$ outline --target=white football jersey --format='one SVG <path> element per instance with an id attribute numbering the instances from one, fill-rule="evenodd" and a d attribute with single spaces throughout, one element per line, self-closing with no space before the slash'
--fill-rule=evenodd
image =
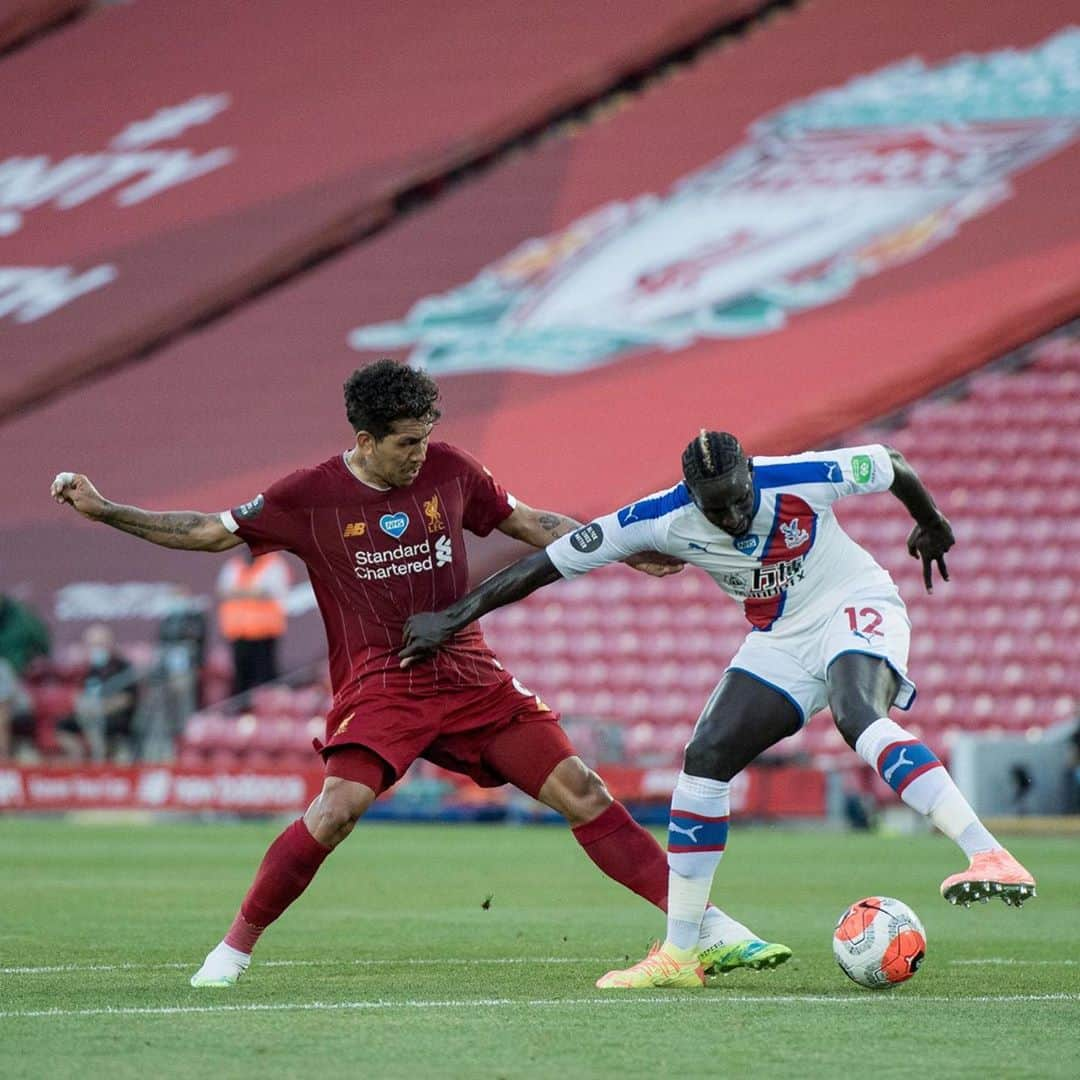
<path id="1" fill-rule="evenodd" d="M 847 495 L 887 491 L 895 476 L 887 449 L 877 444 L 789 456 L 751 458 L 755 502 L 749 531 L 738 539 L 711 524 L 693 503 L 685 483 L 654 493 L 565 535 L 544 549 L 562 576 L 568 579 L 638 552 L 653 550 L 673 555 L 706 571 L 726 593 L 743 603 L 748 620 L 758 630 L 771 630 L 778 620 L 813 619 L 831 611 L 854 586 L 896 589 L 890 576 L 867 551 L 849 537 L 836 520 L 830 504 Z"/>

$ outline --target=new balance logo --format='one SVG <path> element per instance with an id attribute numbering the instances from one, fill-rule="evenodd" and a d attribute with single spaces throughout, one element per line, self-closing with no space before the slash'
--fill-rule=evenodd
<path id="1" fill-rule="evenodd" d="M 345 525 L 343 532 L 343 538 L 351 538 L 363 536 L 366 532 L 366 523 L 362 522 L 353 522 Z"/>
<path id="2" fill-rule="evenodd" d="M 795 517 L 790 523 L 781 523 L 779 527 L 780 531 L 784 538 L 785 546 L 789 549 L 793 549 L 798 547 L 805 543 L 809 538 L 809 532 L 799 527 L 799 518 Z"/>
<path id="3" fill-rule="evenodd" d="M 451 541 L 448 536 L 442 535 L 436 540 L 434 552 L 437 566 L 441 567 L 451 563 L 453 558 Z"/>
<path id="4" fill-rule="evenodd" d="M 900 767 L 904 765 L 910 766 L 916 764 L 909 757 L 906 761 L 907 747 L 901 749 L 900 753 L 894 764 L 885 769 L 882 774 L 882 778 L 887 784 L 891 784 L 891 778 Z"/>
<path id="5" fill-rule="evenodd" d="M 696 836 L 696 832 L 704 827 L 702 823 L 688 828 L 684 828 L 678 825 L 673 822 L 669 822 L 669 832 L 678 833 L 689 837 L 691 842 L 696 844 L 698 840 Z"/>

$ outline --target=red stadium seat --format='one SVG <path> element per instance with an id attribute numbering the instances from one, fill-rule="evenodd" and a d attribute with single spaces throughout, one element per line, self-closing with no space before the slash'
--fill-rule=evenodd
<path id="1" fill-rule="evenodd" d="M 911 671 L 923 691 L 905 724 L 924 728 L 935 745 L 948 731 L 1043 727 L 1075 715 L 1080 686 L 1070 643 L 1080 629 L 1080 569 L 1074 569 L 1061 515 L 1080 513 L 1080 489 L 1073 476 L 1080 446 L 1080 358 L 1063 350 L 1019 373 L 993 371 L 971 377 L 969 398 L 928 400 L 911 407 L 908 427 L 882 433 L 869 428 L 847 436 L 846 443 L 884 441 L 904 451 L 932 488 L 952 521 L 959 542 L 948 558 L 953 580 L 925 595 L 920 564 L 904 550 L 911 521 L 894 500 L 879 498 L 845 500 L 837 509 L 840 520 L 892 573 L 908 603 L 913 625 Z M 651 760 L 678 756 L 693 722 L 747 629 L 738 605 L 724 598 L 706 576 L 692 569 L 669 580 L 647 580 L 620 566 L 568 582 L 557 599 L 537 596 L 487 617 L 486 630 L 511 667 L 563 710 L 623 724 L 625 753 Z M 810 752 L 843 761 L 850 753 L 831 721 L 815 719 L 798 740 Z"/>

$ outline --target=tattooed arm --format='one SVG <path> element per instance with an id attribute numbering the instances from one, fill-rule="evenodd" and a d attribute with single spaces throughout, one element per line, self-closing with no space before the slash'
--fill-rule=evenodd
<path id="1" fill-rule="evenodd" d="M 114 503 L 102 497 L 86 476 L 62 471 L 52 483 L 50 493 L 59 504 L 67 503 L 88 519 L 98 521 L 161 546 L 176 549 L 219 552 L 236 546 L 244 542 L 225 528 L 218 515 L 187 511 L 169 512 L 155 512 Z"/>
<path id="2" fill-rule="evenodd" d="M 547 510 L 536 510 L 519 501 L 511 514 L 498 525 L 499 530 L 505 534 L 537 548 L 543 548 L 559 537 L 578 528 L 580 523 L 569 517 Z"/>
<path id="3" fill-rule="evenodd" d="M 558 538 L 579 528 L 580 523 L 569 517 L 548 510 L 536 510 L 518 501 L 514 511 L 497 527 L 504 533 L 538 548 L 543 548 Z M 686 564 L 676 558 L 655 552 L 639 552 L 623 560 L 628 566 L 652 576 L 661 577 L 681 571 Z"/>

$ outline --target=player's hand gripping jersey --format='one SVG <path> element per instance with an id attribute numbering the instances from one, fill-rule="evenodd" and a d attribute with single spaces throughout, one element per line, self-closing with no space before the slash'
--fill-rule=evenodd
<path id="1" fill-rule="evenodd" d="M 396 652 L 401 646 L 403 622 L 413 613 L 440 609 L 467 593 L 469 580 L 463 529 L 484 537 L 510 514 L 516 502 L 469 454 L 446 443 L 431 442 L 423 468 L 408 487 L 381 490 L 365 484 L 351 472 L 340 455 L 282 478 L 253 500 L 222 515 L 223 524 L 246 541 L 255 555 L 285 548 L 305 562 L 326 629 L 332 685 L 336 696 L 364 681 L 385 686 L 389 679 L 411 693 L 434 693 L 439 687 L 496 684 L 506 678 L 483 638 L 478 623 L 463 628 L 430 663 L 400 673 Z"/>
<path id="2" fill-rule="evenodd" d="M 812 621 L 832 611 L 854 587 L 896 590 L 889 574 L 840 528 L 830 504 L 847 495 L 887 491 L 895 478 L 890 457 L 882 445 L 871 445 L 783 457 L 752 457 L 755 504 L 748 532 L 736 538 L 711 524 L 695 506 L 684 483 L 634 502 L 557 540 L 545 550 L 562 577 L 569 578 L 637 552 L 655 550 L 676 556 L 706 571 L 725 592 L 743 603 L 747 618 L 756 630 L 769 631 L 779 622 Z"/>

